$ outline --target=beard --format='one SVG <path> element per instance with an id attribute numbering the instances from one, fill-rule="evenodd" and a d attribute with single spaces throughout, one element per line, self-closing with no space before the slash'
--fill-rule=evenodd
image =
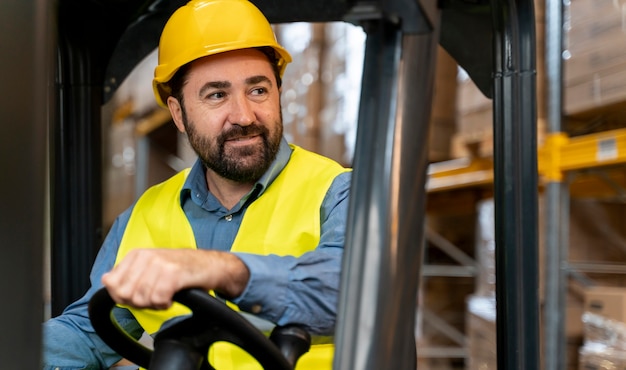
<path id="1" fill-rule="evenodd" d="M 266 172 L 276 157 L 279 149 L 283 131 L 282 124 L 282 119 L 275 123 L 276 130 L 271 131 L 266 127 L 253 123 L 246 126 L 233 125 L 227 130 L 222 132 L 213 139 L 199 134 L 192 122 L 188 122 L 187 117 L 183 113 L 183 119 L 189 142 L 191 146 L 205 166 L 224 178 L 239 183 L 254 183 Z M 242 147 L 226 147 L 227 140 L 251 135 L 259 135 L 262 140 L 261 144 Z"/>

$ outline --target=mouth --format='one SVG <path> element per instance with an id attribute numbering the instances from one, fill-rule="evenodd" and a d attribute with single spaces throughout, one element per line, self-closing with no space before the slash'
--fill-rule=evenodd
<path id="1" fill-rule="evenodd" d="M 258 125 L 254 124 L 255 125 L 243 126 L 233 125 L 229 130 L 221 134 L 219 140 L 223 145 L 227 145 L 233 147 L 238 147 L 255 146 L 263 143 L 267 134 L 267 130 Z"/>
<path id="2" fill-rule="evenodd" d="M 229 141 L 243 141 L 248 140 L 255 137 L 257 137 L 260 135 L 250 135 L 248 136 L 244 136 L 236 137 L 228 139 L 226 140 Z"/>
<path id="3" fill-rule="evenodd" d="M 248 144 L 257 142 L 257 141 L 261 140 L 261 135 L 259 134 L 255 134 L 257 135 L 240 136 L 227 139 L 225 142 L 238 145 L 246 145 Z"/>

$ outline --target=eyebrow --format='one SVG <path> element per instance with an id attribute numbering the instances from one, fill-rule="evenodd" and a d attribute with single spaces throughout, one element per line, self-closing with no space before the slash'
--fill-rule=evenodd
<path id="1" fill-rule="evenodd" d="M 199 95 L 201 96 L 205 94 L 207 90 L 214 89 L 223 89 L 228 88 L 232 85 L 230 82 L 226 81 L 210 81 L 212 82 L 208 82 L 202 86 L 202 87 L 199 91 Z"/>
<path id="2" fill-rule="evenodd" d="M 272 84 L 271 81 L 267 76 L 263 75 L 256 75 L 258 76 L 253 76 L 246 79 L 246 84 L 250 85 L 259 83 L 264 82 L 268 83 L 271 87 Z"/>
<path id="3" fill-rule="evenodd" d="M 199 95 L 204 95 L 207 90 L 214 89 L 224 89 L 232 87 L 232 83 L 228 81 L 213 81 L 205 83 L 199 91 Z M 247 78 L 244 82 L 248 85 L 252 85 L 260 83 L 265 82 L 272 86 L 272 82 L 267 76 L 261 75 L 258 75 Z"/>

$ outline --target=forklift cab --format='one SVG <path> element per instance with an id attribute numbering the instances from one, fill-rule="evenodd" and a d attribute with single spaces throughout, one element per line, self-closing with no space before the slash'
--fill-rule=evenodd
<path id="1" fill-rule="evenodd" d="M 539 368 L 537 281 L 537 192 L 534 7 L 531 0 L 402 0 L 380 1 L 334 0 L 299 1 L 297 6 L 282 0 L 254 0 L 272 23 L 345 21 L 363 27 L 366 41 L 349 213 L 336 338 L 335 369 L 404 369 L 415 362 L 414 329 L 418 284 L 420 276 L 428 162 L 426 154 L 437 45 L 441 45 L 464 68 L 483 93 L 494 101 L 494 197 L 496 210 L 498 367 L 505 369 Z M 52 271 L 52 312 L 58 312 L 85 291 L 88 273 L 102 238 L 101 110 L 136 64 L 157 46 L 161 29 L 170 15 L 187 0 L 58 0 L 1 4 L 6 26 L 16 30 L 1 37 L 16 57 L 3 62 L 5 72 L 28 67 L 30 73 L 8 78 L 5 88 L 28 106 L 7 100 L 2 104 L 8 118 L 21 124 L 2 125 L 3 157 L 25 152 L 26 164 L 9 163 L 4 172 L 27 181 L 28 187 L 3 180 L 2 210 L 12 210 L 2 245 L 17 245 L 19 252 L 8 253 L 3 270 L 13 281 L 31 271 L 18 285 L 6 285 L 8 296 L 23 297 L 24 290 L 36 297 L 16 301 L 17 311 L 9 307 L 2 316 L 10 333 L 37 339 L 42 307 L 33 304 L 41 295 L 42 240 L 50 240 Z M 14 356 L 34 350 L 21 343 L 41 344 L 36 340 L 16 340 L 1 347 L 9 368 L 37 368 L 37 356 L 19 356 L 11 367 Z M 50 204 L 49 229 L 44 211 L 34 217 L 28 210 L 42 209 L 41 204 Z M 15 324 L 28 320 L 27 330 Z M 45 186 L 49 177 L 49 193 Z"/>

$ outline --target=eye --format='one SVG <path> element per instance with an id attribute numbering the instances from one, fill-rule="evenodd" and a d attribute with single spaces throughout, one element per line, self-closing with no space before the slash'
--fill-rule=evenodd
<path id="1" fill-rule="evenodd" d="M 251 92 L 252 95 L 263 95 L 267 93 L 267 89 L 264 87 L 257 87 L 259 88 L 254 88 Z"/>
<path id="2" fill-rule="evenodd" d="M 207 98 L 211 100 L 215 100 L 222 99 L 227 95 L 224 92 L 220 91 L 216 92 L 214 92 L 208 95 Z"/>

